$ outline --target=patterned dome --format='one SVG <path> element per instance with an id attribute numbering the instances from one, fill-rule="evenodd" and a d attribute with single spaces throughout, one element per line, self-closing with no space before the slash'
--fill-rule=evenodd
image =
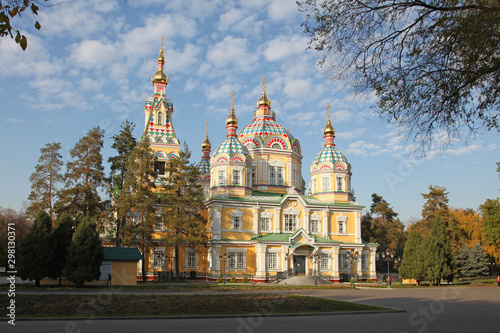
<path id="1" fill-rule="evenodd" d="M 342 162 L 348 165 L 349 165 L 349 163 L 343 154 L 334 146 L 327 146 L 323 148 L 323 149 L 314 159 L 311 168 L 315 166 L 317 166 L 324 163 L 330 163 L 334 164 L 338 162 Z"/>
<path id="2" fill-rule="evenodd" d="M 256 148 L 260 148 L 266 145 L 270 146 L 274 143 L 272 138 L 269 142 L 267 142 L 269 138 L 278 136 L 277 140 L 279 140 L 282 147 L 282 149 L 292 149 L 291 141 L 295 138 L 284 127 L 277 123 L 275 119 L 271 116 L 256 116 L 251 123 L 245 126 L 238 135 L 241 141 L 245 144 L 252 142 Z"/>
<path id="3" fill-rule="evenodd" d="M 208 159 L 201 159 L 195 166 L 197 167 L 200 172 L 201 179 L 204 179 L 206 174 L 210 175 L 210 160 Z"/>
<path id="4" fill-rule="evenodd" d="M 244 147 L 236 137 L 230 136 L 225 139 L 217 149 L 212 156 L 212 159 L 218 155 L 222 154 L 226 154 L 230 156 L 234 154 L 238 154 L 249 155 L 249 153 L 245 146 Z"/>

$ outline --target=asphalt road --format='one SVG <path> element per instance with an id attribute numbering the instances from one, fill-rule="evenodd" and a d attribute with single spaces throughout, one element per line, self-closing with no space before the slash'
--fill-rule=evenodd
<path id="1" fill-rule="evenodd" d="M 83 333 L 89 332 L 96 333 L 132 332 L 136 333 L 155 332 L 250 332 L 385 332 L 498 332 L 500 325 L 500 291 L 495 287 L 444 287 L 440 288 L 395 289 L 329 290 L 301 290 L 299 294 L 383 306 L 407 310 L 402 313 L 296 316 L 269 317 L 258 314 L 233 318 L 177 319 L 127 319 L 95 320 L 91 318 L 84 320 L 38 321 L 16 321 L 16 326 L 11 326 L 6 321 L 0 322 L 0 332 Z M 273 305 L 263 304 L 263 309 Z"/>

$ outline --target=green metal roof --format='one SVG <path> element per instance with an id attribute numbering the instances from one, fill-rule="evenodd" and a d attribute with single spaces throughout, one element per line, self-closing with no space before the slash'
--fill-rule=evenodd
<path id="1" fill-rule="evenodd" d="M 286 233 L 272 233 L 261 235 L 260 237 L 256 238 L 252 238 L 253 241 L 266 241 L 285 242 L 289 242 L 290 238 L 295 236 L 296 234 L 302 230 L 302 228 L 292 234 Z M 315 235 L 307 234 L 311 237 L 315 239 L 315 242 L 324 243 L 343 243 L 343 242 L 321 237 Z M 303 244 L 298 244 L 301 245 L 305 245 Z"/>
<path id="2" fill-rule="evenodd" d="M 104 256 L 103 260 L 120 261 L 137 261 L 143 259 L 143 258 L 140 252 L 137 248 L 127 248 L 123 247 L 119 248 L 115 247 L 104 247 Z"/>

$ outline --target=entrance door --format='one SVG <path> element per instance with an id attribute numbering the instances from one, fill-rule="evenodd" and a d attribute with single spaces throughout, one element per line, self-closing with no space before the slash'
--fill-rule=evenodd
<path id="1" fill-rule="evenodd" d="M 302 255 L 303 256 L 294 256 L 294 268 L 296 275 L 305 275 L 306 269 L 306 256 Z"/>

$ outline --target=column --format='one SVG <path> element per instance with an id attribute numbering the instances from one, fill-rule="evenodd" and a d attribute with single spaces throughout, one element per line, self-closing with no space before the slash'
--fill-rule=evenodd
<path id="1" fill-rule="evenodd" d="M 303 227 L 307 234 L 308 233 L 309 235 L 310 231 L 310 222 L 311 224 L 310 217 L 310 209 L 306 208 L 304 208 L 304 223 Z"/>
<path id="2" fill-rule="evenodd" d="M 323 237 L 328 238 L 329 222 L 328 224 L 329 218 L 329 213 L 327 209 L 324 209 L 323 212 Z"/>
<path id="3" fill-rule="evenodd" d="M 369 263 L 370 267 L 370 278 L 374 281 L 376 281 L 377 276 L 376 273 L 376 251 L 374 250 L 370 250 L 370 259 Z"/>
<path id="4" fill-rule="evenodd" d="M 254 207 L 253 208 L 253 236 L 254 238 L 258 237 L 259 232 L 260 228 L 259 223 L 259 213 L 260 207 L 258 206 Z"/>
<path id="5" fill-rule="evenodd" d="M 361 234 L 361 211 L 356 211 L 355 214 L 355 236 L 356 234 L 355 242 L 358 243 L 362 243 Z"/>
<path id="6" fill-rule="evenodd" d="M 274 233 L 280 233 L 281 226 L 280 215 L 280 208 L 275 208 L 274 211 Z"/>
<path id="7" fill-rule="evenodd" d="M 214 240 L 220 240 L 221 238 L 221 220 L 222 210 L 222 206 L 214 206 L 213 211 L 214 209 L 213 215 L 212 213 L 213 219 L 213 236 L 212 236 Z"/>
<path id="8" fill-rule="evenodd" d="M 258 277 L 265 278 L 266 274 L 266 251 L 267 245 L 260 244 L 256 244 L 256 276 Z"/>

